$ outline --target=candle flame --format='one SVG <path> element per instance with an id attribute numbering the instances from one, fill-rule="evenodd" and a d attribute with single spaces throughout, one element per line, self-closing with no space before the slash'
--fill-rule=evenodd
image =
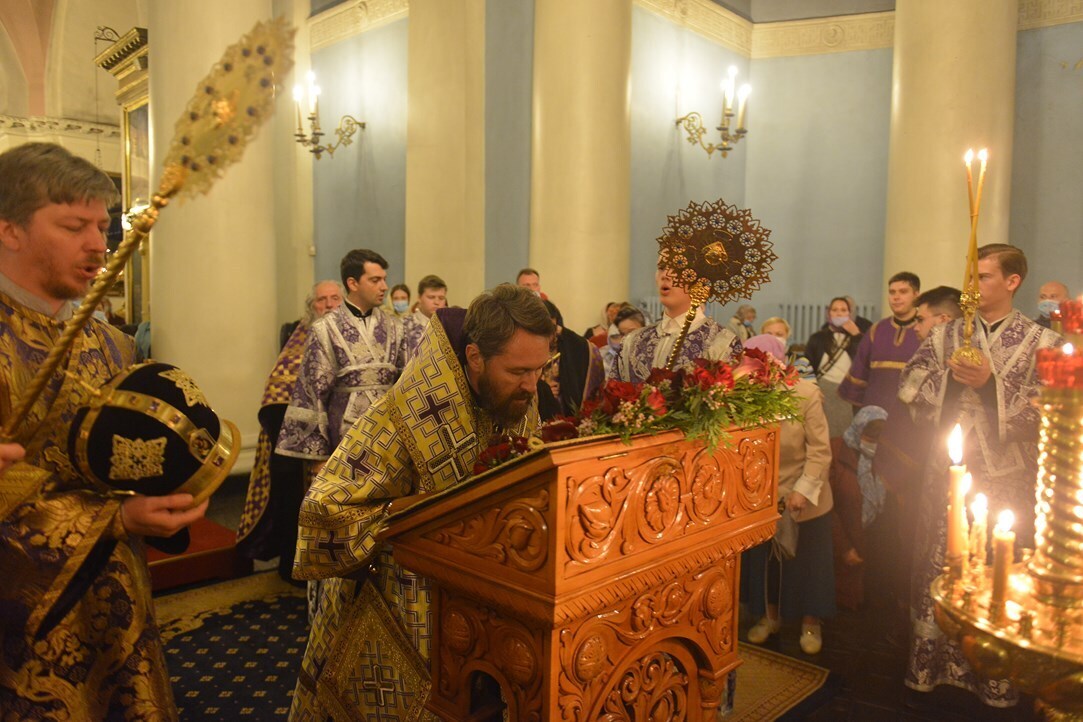
<path id="1" fill-rule="evenodd" d="M 750 84 L 745 84 L 741 86 L 738 95 L 739 101 L 745 101 L 751 93 L 752 89 Z"/>
<path id="2" fill-rule="evenodd" d="M 293 98 L 295 102 L 300 102 L 303 98 L 303 88 L 299 85 L 295 85 L 293 88 Z"/>
<path id="3" fill-rule="evenodd" d="M 963 434 L 960 424 L 956 424 L 949 436 L 948 443 L 949 455 L 954 465 L 961 464 L 963 456 Z"/>
<path id="4" fill-rule="evenodd" d="M 1000 512 L 996 527 L 997 532 L 1006 532 L 1010 531 L 1012 526 L 1014 523 L 1014 513 L 1010 510 L 1007 509 Z"/>
<path id="5" fill-rule="evenodd" d="M 1074 346 L 1070 342 L 1063 344 L 1062 349 L 1064 355 L 1069 356 L 1074 355 Z"/>
<path id="6" fill-rule="evenodd" d="M 971 506 L 971 510 L 975 517 L 987 514 L 988 504 L 987 497 L 981 493 L 975 494 L 975 496 Z M 969 473 L 966 477 L 970 477 Z"/>
<path id="7" fill-rule="evenodd" d="M 982 163 L 986 163 L 988 159 L 988 153 L 987 149 L 983 148 L 978 153 L 978 158 Z"/>
<path id="8" fill-rule="evenodd" d="M 967 472 L 963 477 L 961 484 L 961 492 L 964 497 L 972 487 L 973 481 L 971 473 Z"/>
<path id="9" fill-rule="evenodd" d="M 974 157 L 974 153 L 973 149 L 968 149 L 964 156 L 964 160 L 967 165 L 970 165 L 972 162 Z"/>

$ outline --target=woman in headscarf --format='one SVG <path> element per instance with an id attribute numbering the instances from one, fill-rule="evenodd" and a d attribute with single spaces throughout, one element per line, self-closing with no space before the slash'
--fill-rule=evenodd
<path id="1" fill-rule="evenodd" d="M 778 499 L 797 526 L 797 541 L 793 557 L 780 560 L 772 551 L 771 541 L 744 552 L 742 559 L 742 595 L 753 618 L 760 619 L 748 631 L 748 641 L 759 644 L 780 630 L 783 619 L 801 619 L 800 647 L 807 654 L 817 654 L 822 647 L 821 621 L 835 613 L 831 510 L 833 505 L 828 473 L 831 460 L 827 420 L 824 414 L 822 393 L 814 382 L 801 378 L 795 387 L 799 400 L 801 421 L 785 421 L 781 424 Z M 786 356 L 783 341 L 772 335 L 762 334 L 745 341 L 745 349 L 759 349 L 781 364 Z"/>
<path id="2" fill-rule="evenodd" d="M 851 405 L 838 395 L 838 388 L 849 371 L 855 354 L 862 337 L 862 333 L 852 318 L 851 307 L 845 297 L 836 297 L 830 300 L 827 312 L 827 322 L 817 331 L 811 335 L 806 345 L 805 354 L 814 371 L 825 399 L 825 410 L 828 420 L 831 437 L 841 436 L 852 420 L 853 412 Z"/>
<path id="3" fill-rule="evenodd" d="M 867 406 L 860 409 L 843 435 L 831 440 L 832 462 L 830 472 L 830 482 L 835 503 L 833 536 L 834 544 L 836 602 L 847 609 L 857 609 L 863 601 L 864 560 L 866 555 L 864 530 L 882 510 L 885 498 L 885 488 L 873 472 L 872 461 L 887 413 L 882 407 Z"/>

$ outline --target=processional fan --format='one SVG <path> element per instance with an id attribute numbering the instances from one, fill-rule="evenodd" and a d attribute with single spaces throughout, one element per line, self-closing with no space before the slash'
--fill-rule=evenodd
<path id="1" fill-rule="evenodd" d="M 164 162 L 160 183 L 149 207 L 133 220 L 132 228 L 117 249 L 49 353 L 4 420 L 0 438 L 25 444 L 38 432 L 40 425 L 24 425 L 32 407 L 50 381 L 89 321 L 100 301 L 115 282 L 133 253 L 146 238 L 158 219 L 160 210 L 174 198 L 182 200 L 200 194 L 206 194 L 229 166 L 240 159 L 246 146 L 273 111 L 277 84 L 292 67 L 294 29 L 281 17 L 270 21 L 257 23 L 238 43 L 230 46 L 208 75 L 198 83 L 196 91 L 176 124 L 174 136 Z"/>
<path id="2" fill-rule="evenodd" d="M 674 283 L 689 294 L 691 302 L 680 333 L 666 362 L 666 370 L 672 370 L 698 309 L 710 301 L 725 303 L 742 298 L 747 299 L 766 282 L 777 258 L 768 239 L 771 232 L 754 219 L 749 209 L 739 209 L 720 200 L 701 204 L 693 202 L 673 216 L 669 216 L 661 237 L 657 239 L 660 246 L 658 268 L 672 274 Z"/>

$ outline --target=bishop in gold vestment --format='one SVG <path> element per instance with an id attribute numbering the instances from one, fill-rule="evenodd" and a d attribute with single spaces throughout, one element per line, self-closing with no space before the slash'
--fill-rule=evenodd
<path id="1" fill-rule="evenodd" d="M 100 720 L 105 719 L 173 720 L 176 716 L 163 651 L 153 614 L 143 539 L 127 535 L 120 516 L 121 497 L 94 487 L 75 472 L 67 453 L 67 436 L 73 416 L 92 390 L 133 362 L 134 341 L 109 325 L 92 318 L 30 413 L 24 428 L 40 428 L 26 447 L 26 458 L 0 475 L 0 563 L 5 579 L 0 588 L 0 707 L 6 719 Z M 25 387 L 61 333 L 72 311 L 70 303 L 53 316 L 38 300 L 0 274 L 0 406 L 6 419 L 20 390 Z"/>
<path id="2" fill-rule="evenodd" d="M 502 430 L 485 410 L 467 379 L 463 326 L 466 312 L 459 308 L 437 310 L 415 355 L 394 387 L 351 428 L 312 485 L 302 506 L 294 576 L 305 579 L 333 578 L 324 587 L 324 600 L 315 617 L 291 712 L 292 720 L 412 720 L 432 718 L 423 709 L 429 685 L 428 661 L 431 649 L 430 587 L 428 581 L 394 564 L 389 549 L 378 542 L 390 502 L 396 498 L 446 489 L 468 477 L 473 464 L 496 431 L 526 436 L 537 426 L 536 402 L 531 396 L 525 418 Z"/>

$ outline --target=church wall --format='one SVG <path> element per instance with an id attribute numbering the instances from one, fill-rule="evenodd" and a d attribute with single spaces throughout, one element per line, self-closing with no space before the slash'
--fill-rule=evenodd
<path id="1" fill-rule="evenodd" d="M 514 282 L 518 270 L 528 265 L 530 226 L 531 136 L 534 11 L 534 0 L 509 3 L 504 0 L 487 0 L 486 7 L 485 176 L 485 284 L 488 289 L 501 282 Z M 449 302 L 464 305 L 470 300 L 450 289 Z"/>
<path id="2" fill-rule="evenodd" d="M 356 134 L 352 146 L 339 148 L 333 158 L 326 155 L 313 163 L 315 278 L 339 278 L 339 261 L 351 248 L 368 247 L 380 253 L 389 261 L 388 285 L 404 282 L 405 244 L 405 195 L 407 92 L 407 20 L 400 20 L 368 31 L 312 53 L 312 66 L 321 89 L 320 112 L 326 142 L 335 140 L 333 130 L 342 115 L 349 114 L 368 125 Z M 411 287 L 418 279 L 405 279 Z"/>
<path id="3" fill-rule="evenodd" d="M 752 298 L 760 319 L 777 314 L 782 303 L 825 304 L 832 295 L 853 295 L 861 305 L 885 306 L 881 292 L 892 74 L 892 50 L 880 49 L 809 56 L 759 59 L 753 62 L 754 103 L 749 111 L 747 202 L 754 216 L 772 231 L 771 239 L 778 255 L 771 282 Z"/>
<path id="4" fill-rule="evenodd" d="M 27 99 L 28 90 L 25 76 L 20 65 L 19 59 L 6 28 L 0 26 L 0 114 L 24 117 L 28 114 L 29 105 Z"/>
<path id="5" fill-rule="evenodd" d="M 1017 301 L 1017 306 L 1029 315 L 1034 316 L 1038 287 L 1047 280 L 1065 281 L 1073 295 L 1083 294 L 1083 141 L 1083 33 L 1083 22 L 1063 25 L 1019 32 L 1017 51 L 1016 116 L 1015 120 L 1010 231 L 1012 242 L 1024 249 L 1028 257 L 1030 272 Z"/>
<path id="6" fill-rule="evenodd" d="M 718 138 L 714 128 L 720 120 L 722 97 L 720 86 L 730 64 L 739 68 L 738 83 L 749 78 L 749 60 L 641 7 L 634 7 L 632 27 L 631 110 L 631 244 L 629 266 L 629 300 L 637 304 L 657 297 L 654 280 L 657 258 L 657 240 L 666 224 L 668 215 L 675 214 L 692 200 L 700 202 L 722 198 L 740 207 L 745 204 L 746 159 L 751 151 L 746 137 L 725 159 L 716 152 L 710 159 L 700 147 L 688 144 L 684 131 L 676 126 L 676 118 L 694 110 L 701 113 L 712 137 Z M 756 88 L 749 105 L 749 123 L 754 125 L 759 114 Z M 599 269 L 599 279 L 604 279 L 609 269 Z"/>

